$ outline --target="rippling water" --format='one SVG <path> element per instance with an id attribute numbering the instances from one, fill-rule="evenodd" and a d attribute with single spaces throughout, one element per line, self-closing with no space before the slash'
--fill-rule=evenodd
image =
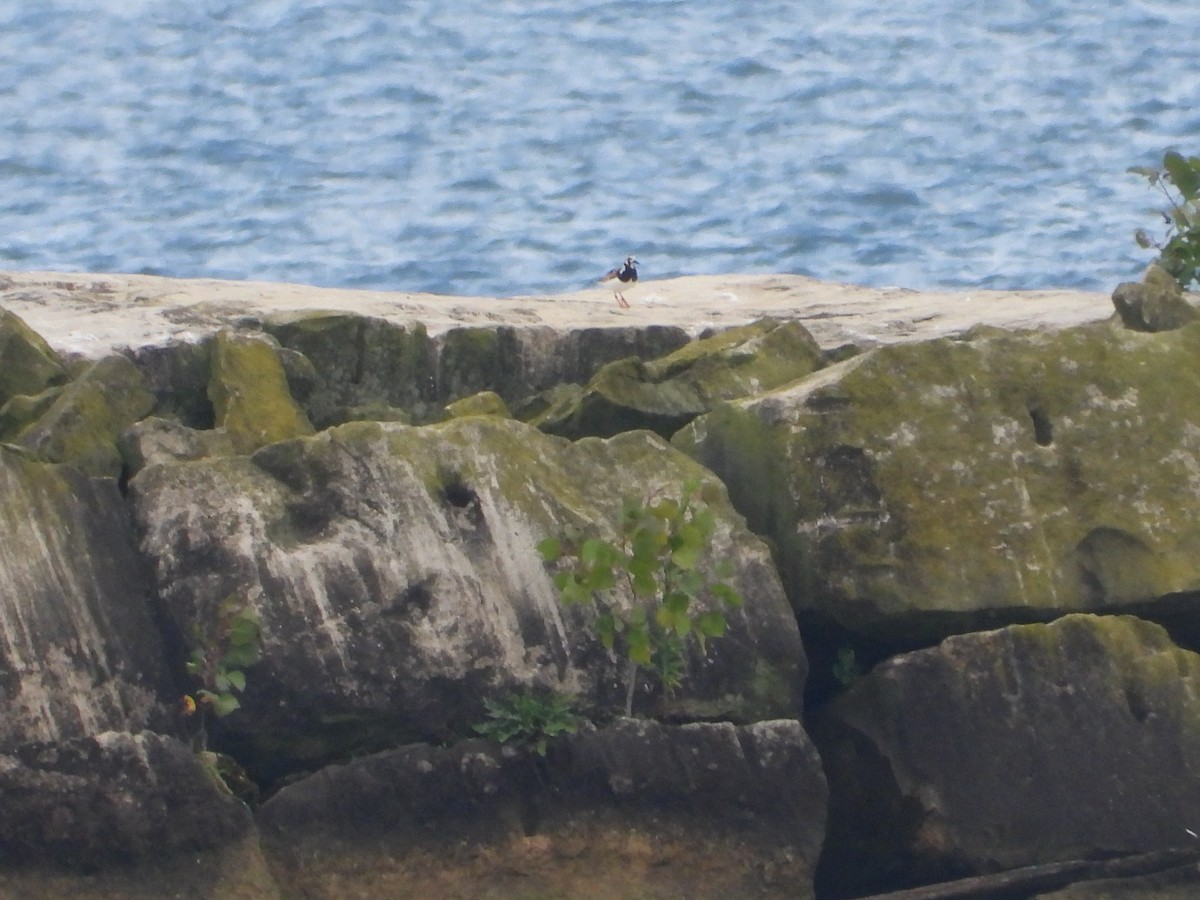
<path id="1" fill-rule="evenodd" d="M 1131 241 L 1135 226 L 1153 226 L 1158 199 L 1125 167 L 1156 162 L 1167 147 L 1200 154 L 1200 4 L 1178 0 L 997 0 L 984 6 L 953 0 L 848 0 L 828 5 L 796 2 L 568 2 L 341 0 L 335 2 L 48 0 L 0 5 L 0 266 L 282 280 L 325 285 L 502 296 L 575 290 L 632 252 L 641 259 L 643 278 L 722 272 L 794 272 L 873 285 L 1110 288 L 1149 260 Z"/>

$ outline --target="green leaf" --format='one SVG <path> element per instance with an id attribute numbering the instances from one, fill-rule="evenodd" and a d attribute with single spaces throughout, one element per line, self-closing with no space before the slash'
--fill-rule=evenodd
<path id="1" fill-rule="evenodd" d="M 221 661 L 221 665 L 227 668 L 247 668 L 260 660 L 261 652 L 259 644 L 257 643 L 247 645 L 231 647 Z"/>
<path id="2" fill-rule="evenodd" d="M 705 538 L 701 530 L 693 524 L 689 523 L 681 526 L 676 536 L 675 546 L 671 555 L 671 561 L 680 568 L 686 570 L 694 569 L 699 563 L 705 549 Z"/>
<path id="3" fill-rule="evenodd" d="M 638 665 L 649 666 L 652 660 L 652 650 L 648 633 L 643 631 L 631 631 L 628 636 L 628 658 Z"/>
<path id="4" fill-rule="evenodd" d="M 663 608 L 667 609 L 675 615 L 686 614 L 688 610 L 692 597 L 685 593 L 676 591 L 669 594 L 663 599 Z"/>
<path id="5" fill-rule="evenodd" d="M 695 623 L 698 633 L 707 637 L 721 637 L 725 635 L 727 630 L 727 622 L 724 614 L 719 611 L 707 611 L 696 617 Z"/>
<path id="6" fill-rule="evenodd" d="M 724 602 L 728 606 L 735 609 L 740 609 L 744 604 L 744 598 L 738 591 L 728 584 L 721 582 L 715 582 L 710 588 L 713 595 Z"/>
<path id="7" fill-rule="evenodd" d="M 542 558 L 547 563 L 556 561 L 562 556 L 562 544 L 560 540 L 556 538 L 546 538 L 537 544 L 537 551 Z"/>
<path id="8" fill-rule="evenodd" d="M 240 702 L 234 695 L 227 693 L 220 693 L 212 702 L 212 706 L 213 712 L 216 717 L 221 718 L 231 713 L 240 708 Z"/>
<path id="9" fill-rule="evenodd" d="M 245 674 L 239 670 L 230 670 L 225 673 L 227 682 L 229 687 L 238 692 L 244 692 L 246 684 Z"/>
<path id="10" fill-rule="evenodd" d="M 655 518 L 662 520 L 669 520 L 677 517 L 680 512 L 680 506 L 678 502 L 670 499 L 664 499 L 655 504 L 649 511 Z"/>
<path id="11" fill-rule="evenodd" d="M 607 566 L 597 566 L 588 573 L 583 586 L 590 592 L 605 591 L 616 585 L 616 577 L 611 567 Z"/>
<path id="12" fill-rule="evenodd" d="M 615 641 L 616 625 L 616 621 L 611 613 L 605 612 L 597 616 L 596 625 L 597 634 L 602 644 L 606 650 L 612 650 Z"/>
<path id="13" fill-rule="evenodd" d="M 579 555 L 580 560 L 586 567 L 594 566 L 603 560 L 607 543 L 597 538 L 589 538 L 583 542 L 580 548 Z"/>
<path id="14" fill-rule="evenodd" d="M 1164 167 L 1186 201 L 1195 200 L 1200 193 L 1200 171 L 1179 153 L 1171 151 L 1164 155 Z"/>

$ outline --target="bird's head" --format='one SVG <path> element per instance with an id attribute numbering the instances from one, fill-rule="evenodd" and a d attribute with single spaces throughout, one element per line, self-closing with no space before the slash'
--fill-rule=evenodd
<path id="1" fill-rule="evenodd" d="M 628 256 L 625 261 L 625 267 L 634 267 L 638 264 L 638 260 L 632 256 Z"/>

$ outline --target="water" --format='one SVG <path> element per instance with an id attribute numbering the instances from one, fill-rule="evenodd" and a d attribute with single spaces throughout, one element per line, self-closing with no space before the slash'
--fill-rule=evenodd
<path id="1" fill-rule="evenodd" d="M 0 0 L 0 268 L 135 272 L 303 282 L 319 285 L 503 296 L 576 290 L 633 252 L 645 278 L 721 272 L 792 272 L 877 286 L 1107 289 L 1135 275 L 1150 257 L 1131 240 L 1134 227 L 1154 227 L 1158 198 L 1125 167 L 1156 163 L 1167 147 L 1200 155 L 1199 4 L 1174 0 L 1000 0 L 983 6 L 954 0 L 842 0 L 838 3 L 613 0 L 609 2 L 200 0 L 170 4 L 150 0 Z"/>

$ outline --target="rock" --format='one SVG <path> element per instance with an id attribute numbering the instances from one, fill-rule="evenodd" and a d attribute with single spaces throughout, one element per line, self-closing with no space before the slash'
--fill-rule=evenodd
<path id="1" fill-rule="evenodd" d="M 350 420 L 346 413 L 347 408 L 375 405 L 396 407 L 425 416 L 437 401 L 434 377 L 434 345 L 421 324 L 410 327 L 398 326 L 379 319 L 345 313 L 317 312 L 269 318 L 265 328 L 285 347 L 302 353 L 312 364 L 317 379 L 304 402 L 305 411 L 318 429 Z"/>
<path id="2" fill-rule="evenodd" d="M 1156 264 L 1149 267 L 1141 282 L 1128 282 L 1120 284 L 1113 292 L 1112 299 L 1118 315 L 1125 327 L 1141 332 L 1157 332 L 1177 329 L 1200 318 L 1200 312 L 1184 299 L 1183 292 L 1176 279 Z"/>
<path id="3" fill-rule="evenodd" d="M 34 395 L 68 380 L 69 375 L 62 361 L 45 340 L 28 326 L 18 315 L 0 307 L 0 406 L 16 395 Z"/>
<path id="4" fill-rule="evenodd" d="M 294 766 L 287 754 L 311 753 L 316 760 L 344 753 L 359 740 L 377 747 L 418 739 L 462 737 L 483 717 L 482 698 L 503 690 L 544 688 L 570 693 L 590 715 L 610 714 L 624 706 L 626 666 L 598 644 L 591 607 L 563 608 L 535 545 L 571 526 L 613 529 L 623 494 L 678 487 L 691 477 L 702 480 L 719 521 L 712 558 L 733 560 L 746 608 L 729 615 L 729 634 L 709 643 L 707 657 L 691 652 L 684 689 L 668 703 L 641 683 L 637 706 L 663 702 L 667 715 L 746 721 L 796 715 L 806 667 L 799 635 L 765 546 L 747 531 L 712 476 L 647 432 L 571 444 L 510 419 L 471 417 L 425 427 L 356 422 L 262 449 L 252 457 L 149 466 L 129 483 L 144 550 L 155 566 L 157 588 L 184 636 L 213 614 L 214 605 L 233 593 L 255 604 L 263 623 L 263 660 L 250 671 L 242 711 L 222 721 L 252 746 L 234 751 L 244 762 L 258 753 Z"/>
<path id="5" fill-rule="evenodd" d="M 133 361 L 145 378 L 148 386 L 155 399 L 154 414 L 160 418 L 173 419 L 192 429 L 203 430 L 214 428 L 215 415 L 207 390 L 210 377 L 212 339 L 196 342 L 179 342 L 134 348 L 131 352 Z"/>
<path id="6" fill-rule="evenodd" d="M 719 897 L 812 897 L 812 875 L 823 837 L 826 790 L 817 755 L 797 720 L 773 721 L 738 727 L 726 723 L 671 726 L 640 720 L 622 720 L 607 729 L 585 731 L 553 741 L 546 758 L 473 739 L 447 748 L 416 744 L 333 767 L 282 789 L 262 807 L 259 818 L 265 844 L 278 854 L 294 887 L 324 881 L 353 858 L 352 874 L 340 882 L 342 889 L 374 896 L 386 884 L 393 896 L 432 896 L 435 884 L 458 883 L 461 895 L 528 896 L 642 896 L 648 884 L 670 888 L 658 896 Z M 422 881 L 420 860 L 428 853 L 439 866 Z M 518 871 L 488 861 L 506 857 Z"/>
<path id="7" fill-rule="evenodd" d="M 1179 500 L 1200 490 L 1200 324 L 1151 336 L 1101 325 L 1051 333 L 979 332 L 964 340 L 943 340 L 871 350 L 776 392 L 722 406 L 680 431 L 673 443 L 721 476 L 752 529 L 772 541 L 789 597 L 804 621 L 829 621 L 856 634 L 890 641 L 932 641 L 947 634 L 1012 622 L 1050 619 L 1063 612 L 1129 608 L 1134 604 L 1200 588 L 1200 507 Z"/>
<path id="8" fill-rule="evenodd" d="M 54 386 L 34 395 L 14 395 L 0 407 L 0 441 L 11 441 L 47 411 L 62 392 L 62 386 Z"/>
<path id="9" fill-rule="evenodd" d="M 225 429 L 192 429 L 175 420 L 150 416 L 134 424 L 122 434 L 118 445 L 130 477 L 148 465 L 164 462 L 194 460 L 214 456 L 230 456 L 235 454 L 233 441 Z"/>
<path id="10" fill-rule="evenodd" d="M 799 323 L 781 323 L 767 319 L 689 344 L 664 357 L 646 363 L 638 358 L 627 358 L 602 367 L 579 395 L 551 408 L 532 421 L 545 431 L 574 439 L 585 436 L 609 437 L 621 432 L 645 427 L 667 437 L 718 402 L 761 392 L 808 375 L 824 364 L 819 346 Z"/>
<path id="11" fill-rule="evenodd" d="M 477 415 L 487 415 L 505 418 L 512 417 L 503 399 L 493 391 L 485 391 L 448 404 L 446 408 L 447 418 L 454 418 Z"/>
<path id="12" fill-rule="evenodd" d="M 1161 627 L 1129 616 L 1110 617 L 1075 614 L 1048 625 L 1028 625 L 948 638 L 937 647 L 898 656 L 860 679 L 826 709 L 813 730 L 830 784 L 830 821 L 822 878 L 844 896 L 1035 864 L 1171 849 L 1187 844 L 1200 801 L 1200 655 L 1176 647 Z"/>
<path id="13" fill-rule="evenodd" d="M 0 641 L 3 677 L 0 681 L 0 753 L 31 741 L 52 742 L 93 735 L 106 730 L 129 731 L 166 726 L 168 718 L 159 698 L 170 695 L 164 645 L 151 617 L 149 573 L 134 546 L 125 509 L 114 481 L 93 479 L 74 469 L 34 462 L 5 447 L 0 447 L 0 610 Z"/>
<path id="14" fill-rule="evenodd" d="M 290 394 L 284 368 L 276 349 L 268 340 L 252 335 L 222 330 L 213 340 L 212 365 L 208 393 L 214 408 L 216 425 L 226 431 L 237 453 L 249 453 L 270 443 L 313 433 L 313 426 Z"/>
<path id="15" fill-rule="evenodd" d="M 12 442 L 30 451 L 43 461 L 70 464 L 91 475 L 116 478 L 121 474 L 122 460 L 117 445 L 118 438 L 128 427 L 151 410 L 153 399 L 142 376 L 133 363 L 123 356 L 110 356 L 90 365 L 82 374 L 64 388 L 37 420 L 23 429 Z"/>
<path id="16" fill-rule="evenodd" d="M 65 868 L 115 867 L 225 845 L 243 836 L 253 824 L 248 809 L 222 789 L 218 781 L 202 767 L 195 754 L 181 742 L 149 732 L 136 734 L 106 732 L 53 744 L 26 744 L 0 757 L 0 860 L 9 865 L 48 861 Z"/>

